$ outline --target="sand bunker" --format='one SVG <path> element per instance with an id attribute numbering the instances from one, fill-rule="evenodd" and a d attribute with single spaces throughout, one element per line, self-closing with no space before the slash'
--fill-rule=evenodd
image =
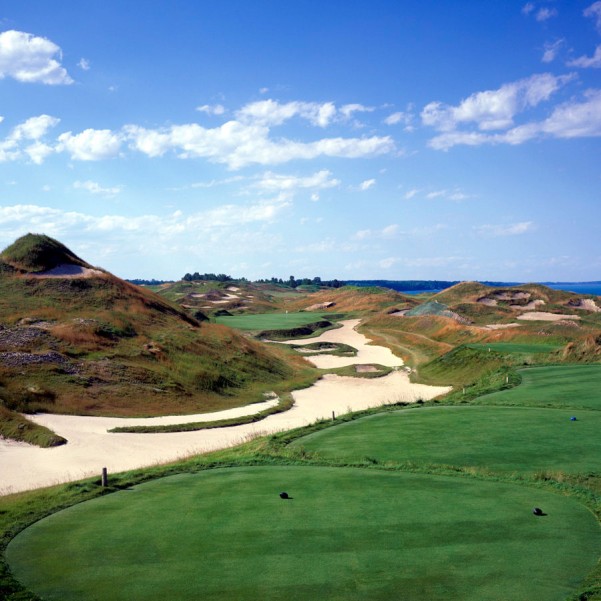
<path id="1" fill-rule="evenodd" d="M 372 363 L 384 365 L 391 367 L 398 367 L 403 365 L 402 359 L 394 355 L 388 348 L 374 345 L 362 334 L 356 331 L 360 319 L 341 321 L 342 327 L 327 331 L 318 337 L 307 339 L 307 343 L 322 342 L 333 342 L 345 344 L 357 348 L 357 355 L 353 357 L 341 357 L 325 354 L 318 354 L 306 359 L 319 368 L 329 369 L 357 364 L 368 364 Z M 303 341 L 297 340 L 284 341 L 285 344 L 298 344 Z"/>
<path id="2" fill-rule="evenodd" d="M 580 317 L 576 315 L 567 315 L 544 312 L 536 311 L 532 311 L 534 312 L 529 312 L 517 317 L 517 319 L 521 320 L 534 321 L 550 321 L 573 320 L 580 320 Z"/>
<path id="3" fill-rule="evenodd" d="M 87 278 L 104 275 L 104 272 L 98 270 L 70 264 L 62 264 L 50 270 L 44 272 L 27 274 L 27 277 L 40 278 Z"/>
<path id="4" fill-rule="evenodd" d="M 386 376 L 372 379 L 326 375 L 313 386 L 293 393 L 295 405 L 288 411 L 270 416 L 258 423 L 193 432 L 144 434 L 108 433 L 107 430 L 118 426 L 145 423 L 182 423 L 187 420 L 183 416 L 141 419 L 106 418 L 41 414 L 33 416 L 32 420 L 51 429 L 68 440 L 68 444 L 50 449 L 43 449 L 23 443 L 0 440 L 0 493 L 5 494 L 79 479 L 100 473 L 104 466 L 111 473 L 177 460 L 191 455 L 232 446 L 254 437 L 307 425 L 319 419 L 366 408 L 399 401 L 413 402 L 419 399 L 428 400 L 449 391 L 451 387 L 437 387 L 410 383 L 406 370 L 396 370 Z M 344 322 L 342 329 L 329 331 L 313 341 L 343 342 L 362 350 L 363 357 L 342 358 L 346 364 L 377 363 L 393 367 L 402 365 L 402 361 L 387 349 L 367 344 L 367 339 L 353 329 L 358 324 L 358 320 Z M 235 411 L 254 411 L 264 407 L 260 404 L 213 414 L 213 419 L 223 418 Z M 210 414 L 189 417 L 192 421 L 207 420 Z M 273 398 L 264 403 L 274 403 Z"/>

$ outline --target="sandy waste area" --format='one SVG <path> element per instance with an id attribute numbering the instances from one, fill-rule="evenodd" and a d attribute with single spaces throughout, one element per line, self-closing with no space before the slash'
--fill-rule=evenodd
<path id="1" fill-rule="evenodd" d="M 214 420 L 254 413 L 276 403 L 278 399 L 268 399 L 262 403 L 209 414 L 140 419 L 95 417 L 40 414 L 29 417 L 34 421 L 49 428 L 69 441 L 66 445 L 45 450 L 28 444 L 0 439 L 0 495 L 76 480 L 101 473 L 102 467 L 107 467 L 109 474 L 164 463 L 200 453 L 233 446 L 254 437 L 307 425 L 319 419 L 380 405 L 397 401 L 413 402 L 419 399 L 428 400 L 448 391 L 451 387 L 437 387 L 411 383 L 406 369 L 398 369 L 383 377 L 372 379 L 326 375 L 310 388 L 293 392 L 294 406 L 288 411 L 270 416 L 258 423 L 192 432 L 147 434 L 108 433 L 108 429 L 125 425 L 179 423 Z M 357 364 L 379 364 L 399 368 L 403 362 L 384 347 L 368 344 L 369 340 L 355 330 L 360 320 L 347 320 L 340 329 L 329 331 L 309 341 L 341 342 L 359 349 L 356 357 L 337 357 L 318 355 L 307 359 L 319 367 L 334 367 Z M 298 344 L 299 340 L 287 342 Z"/>

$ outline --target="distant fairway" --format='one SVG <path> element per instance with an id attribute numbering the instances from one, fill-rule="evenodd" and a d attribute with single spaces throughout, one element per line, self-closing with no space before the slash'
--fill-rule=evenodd
<path id="1" fill-rule="evenodd" d="M 256 314 L 217 317 L 216 322 L 236 329 L 247 330 L 274 330 L 289 329 L 317 322 L 324 319 L 321 315 L 308 312 L 299 312 L 295 313 L 278 313 Z"/>
<path id="2" fill-rule="evenodd" d="M 308 600 L 499 601 L 561 601 L 580 584 L 601 553 L 601 531 L 592 514 L 575 500 L 541 490 L 495 482 L 346 468 L 296 467 L 254 467 L 216 470 L 164 478 L 78 505 L 34 524 L 14 539 L 8 549 L 8 561 L 17 578 L 44 599 L 66 601 L 88 599 L 117 601 L 156 600 Z M 530 511 L 533 506 L 541 506 L 548 515 L 536 518 Z M 283 502 L 277 494 L 284 489 L 294 498 Z"/>
<path id="3" fill-rule="evenodd" d="M 601 411 L 601 364 L 592 365 L 568 365 L 530 368 L 519 370 L 523 382 L 515 388 L 482 396 L 475 403 L 489 404 L 534 405 L 596 409 Z"/>
<path id="4" fill-rule="evenodd" d="M 293 444 L 318 453 L 327 459 L 361 460 L 367 457 L 380 461 L 413 462 L 487 468 L 494 471 L 528 473 L 544 470 L 574 473 L 601 470 L 601 412 L 580 410 L 576 411 L 537 408 L 491 407 L 471 407 L 467 406 L 414 409 L 375 415 L 327 429 L 296 440 Z M 577 416 L 577 422 L 569 421 L 572 415 Z"/>
<path id="5" fill-rule="evenodd" d="M 507 354 L 528 354 L 549 353 L 562 347 L 560 345 L 548 344 L 520 343 L 499 342 L 494 343 L 473 343 L 465 345 L 469 348 L 484 350 L 490 349 L 495 352 Z"/>

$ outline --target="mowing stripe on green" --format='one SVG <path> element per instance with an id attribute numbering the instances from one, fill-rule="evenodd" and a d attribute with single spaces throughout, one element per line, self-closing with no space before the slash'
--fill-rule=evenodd
<path id="1" fill-rule="evenodd" d="M 326 458 L 347 461 L 369 459 L 375 461 L 409 462 L 483 468 L 501 472 L 533 473 L 539 471 L 560 471 L 570 473 L 601 471 L 601 411 L 567 410 L 527 407 L 458 406 L 409 409 L 391 413 L 378 414 L 322 430 L 296 440 L 292 446 L 301 446 Z"/>
<path id="2" fill-rule="evenodd" d="M 326 600 L 483 601 L 560 601 L 580 584 L 601 553 L 601 532 L 591 512 L 574 500 L 545 491 L 495 482 L 349 468 L 293 467 L 257 467 L 214 470 L 165 478 L 81 504 L 48 517 L 24 531 L 9 545 L 7 553 L 12 571 L 26 586 L 47 600 L 151 601 L 156 600 Z M 542 507 L 547 516 L 532 516 L 532 506 Z M 292 500 L 280 500 L 279 492 L 287 491 Z"/>
<path id="3" fill-rule="evenodd" d="M 319 314 L 308 312 L 298 312 L 296 313 L 279 313 L 255 314 L 217 317 L 216 322 L 236 329 L 249 330 L 272 330 L 289 329 L 317 322 L 324 318 Z"/>
<path id="4" fill-rule="evenodd" d="M 541 406 L 571 407 L 601 410 L 601 364 L 592 365 L 569 365 L 527 368 L 519 370 L 523 382 L 515 388 L 482 396 L 474 402 L 486 404 L 536 405 Z"/>

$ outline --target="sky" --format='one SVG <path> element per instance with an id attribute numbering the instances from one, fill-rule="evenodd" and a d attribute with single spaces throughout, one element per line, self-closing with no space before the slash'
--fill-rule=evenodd
<path id="1" fill-rule="evenodd" d="M 6 0 L 0 4 L 0 248 L 28 232 L 47 234 L 61 241 L 87 261 L 124 278 L 180 279 L 185 273 L 211 272 L 249 278 L 417 279 L 520 281 L 601 281 L 601 0 L 487 1 L 389 0 L 219 0 L 60 0 Z"/>

